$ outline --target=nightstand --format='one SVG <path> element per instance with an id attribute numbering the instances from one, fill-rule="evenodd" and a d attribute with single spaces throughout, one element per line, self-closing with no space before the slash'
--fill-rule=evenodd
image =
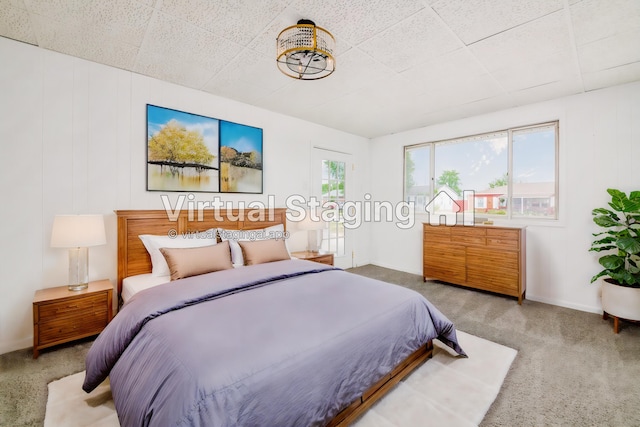
<path id="1" fill-rule="evenodd" d="M 34 334 L 33 359 L 38 358 L 40 349 L 86 337 L 99 334 L 113 317 L 112 302 L 113 286 L 110 280 L 91 281 L 87 289 L 79 291 L 69 291 L 67 286 L 48 288 L 36 291 L 33 301 L 33 314 Z"/>
<path id="2" fill-rule="evenodd" d="M 312 261 L 329 265 L 333 266 L 334 260 L 334 255 L 330 253 L 324 254 L 318 252 L 306 251 L 300 251 L 298 252 L 292 252 L 290 256 L 300 259 Z"/>

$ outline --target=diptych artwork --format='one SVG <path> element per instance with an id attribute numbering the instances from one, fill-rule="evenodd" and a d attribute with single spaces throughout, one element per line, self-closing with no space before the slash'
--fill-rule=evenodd
<path id="1" fill-rule="evenodd" d="M 162 107 L 147 104 L 147 191 L 210 192 L 247 193 L 263 193 L 262 135 L 262 129 Z"/>

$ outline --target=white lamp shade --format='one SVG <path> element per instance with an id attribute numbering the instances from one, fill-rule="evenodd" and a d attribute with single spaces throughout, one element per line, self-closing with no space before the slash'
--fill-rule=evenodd
<path id="1" fill-rule="evenodd" d="M 57 215 L 54 219 L 51 241 L 51 247 L 58 247 L 69 248 L 76 247 L 86 247 L 106 244 L 106 238 L 103 215 Z"/>
<path id="2" fill-rule="evenodd" d="M 318 216 L 312 217 L 308 211 L 303 220 L 297 223 L 297 227 L 301 230 L 320 230 L 325 227 L 325 223 Z M 316 221 L 312 220 L 316 218 Z"/>

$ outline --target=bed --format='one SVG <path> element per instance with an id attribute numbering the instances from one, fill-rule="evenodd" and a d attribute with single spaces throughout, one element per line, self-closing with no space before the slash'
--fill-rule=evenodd
<path id="1" fill-rule="evenodd" d="M 462 356 L 453 324 L 422 296 L 410 290 L 309 261 L 284 259 L 187 277 L 141 290 L 130 298 L 94 343 L 87 356 L 87 372 L 83 388 L 88 393 L 109 375 L 115 406 L 122 426 L 156 425 L 223 426 L 348 425 L 410 372 L 430 357 L 433 339 L 437 338 Z M 152 273 L 152 265 L 148 252 L 138 236 L 146 234 L 194 233 L 219 228 L 234 230 L 255 230 L 278 225 L 286 227 L 285 208 L 266 211 L 239 212 L 209 211 L 199 217 L 181 213 L 172 222 L 165 211 L 118 211 L 118 292 L 120 296 L 124 278 Z"/>

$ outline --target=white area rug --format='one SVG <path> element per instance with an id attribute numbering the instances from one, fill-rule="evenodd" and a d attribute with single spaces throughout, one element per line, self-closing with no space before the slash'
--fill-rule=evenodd
<path id="1" fill-rule="evenodd" d="M 427 425 L 454 427 L 477 426 L 482 420 L 498 393 L 517 352 L 510 348 L 458 331 L 460 344 L 470 357 L 466 359 L 453 357 L 439 342 L 435 341 L 434 356 L 398 385 L 353 425 L 357 427 L 421 427 Z M 49 392 L 44 427 L 118 427 L 119 423 L 111 396 L 108 380 L 88 395 L 81 388 L 84 378 L 84 371 L 52 382 L 48 386 Z"/>

